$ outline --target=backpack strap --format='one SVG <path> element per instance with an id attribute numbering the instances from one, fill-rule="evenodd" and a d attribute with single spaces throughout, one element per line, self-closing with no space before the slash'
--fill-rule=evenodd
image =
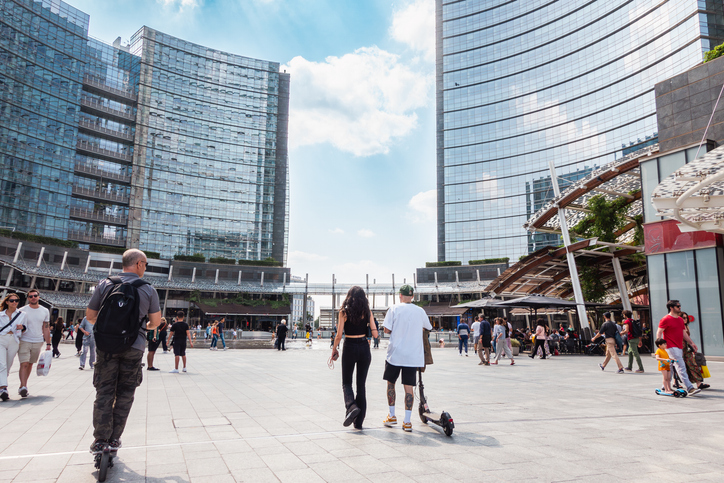
<path id="1" fill-rule="evenodd" d="M 112 276 L 114 277 L 107 277 L 107 279 L 111 281 L 113 285 L 117 285 L 123 283 L 120 277 L 116 276 Z"/>
<path id="2" fill-rule="evenodd" d="M 136 280 L 135 279 L 132 283 L 131 281 L 131 285 L 135 287 L 135 288 L 139 288 L 144 285 L 150 285 L 150 283 L 140 278 Z"/>

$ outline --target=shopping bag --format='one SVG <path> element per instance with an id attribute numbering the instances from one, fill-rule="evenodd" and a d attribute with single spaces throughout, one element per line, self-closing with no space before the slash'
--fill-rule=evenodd
<path id="1" fill-rule="evenodd" d="M 47 376 L 50 370 L 51 365 L 52 361 L 52 351 L 45 351 L 40 354 L 37 365 L 37 376 Z"/>
<path id="2" fill-rule="evenodd" d="M 711 377 L 710 371 L 709 371 L 707 366 L 701 366 L 702 373 L 702 377 L 704 378 L 708 378 Z"/>

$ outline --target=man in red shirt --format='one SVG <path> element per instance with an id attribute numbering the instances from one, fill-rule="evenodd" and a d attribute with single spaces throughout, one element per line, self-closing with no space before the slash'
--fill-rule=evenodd
<path id="1" fill-rule="evenodd" d="M 683 358 L 683 341 L 686 340 L 696 353 L 699 350 L 686 332 L 684 320 L 680 317 L 681 311 L 681 306 L 678 300 L 669 300 L 666 306 L 670 313 L 660 320 L 657 332 L 656 339 L 663 338 L 667 344 L 667 352 L 674 361 L 674 366 L 683 383 L 686 385 L 689 395 L 695 394 L 701 391 L 692 384 L 688 377 L 685 364 Z"/>

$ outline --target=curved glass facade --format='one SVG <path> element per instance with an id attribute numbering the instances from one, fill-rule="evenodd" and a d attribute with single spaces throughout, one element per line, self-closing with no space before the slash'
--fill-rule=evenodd
<path id="1" fill-rule="evenodd" d="M 653 85 L 701 62 L 703 52 L 724 40 L 722 3 L 702 0 L 609 2 L 582 0 L 507 2 L 437 0 L 438 238 L 438 259 L 464 261 L 507 256 L 513 259 L 546 245 L 559 243 L 557 236 L 529 235 L 521 226 L 552 194 L 548 163 L 554 161 L 563 186 L 586 175 L 590 170 L 658 140 Z"/>
<path id="2" fill-rule="evenodd" d="M 285 261 L 286 215 L 276 224 L 275 213 L 287 213 L 286 138 L 279 149 L 277 135 L 282 131 L 285 139 L 287 117 L 282 116 L 283 129 L 279 130 L 279 92 L 282 84 L 288 94 L 289 77 L 279 72 L 279 63 L 257 60 L 209 49 L 144 27 L 131 40 L 131 52 L 141 58 L 134 173 L 132 177 L 129 229 L 131 244 L 166 255 L 202 253 L 207 256 L 257 260 L 272 257 L 280 261 Z"/>

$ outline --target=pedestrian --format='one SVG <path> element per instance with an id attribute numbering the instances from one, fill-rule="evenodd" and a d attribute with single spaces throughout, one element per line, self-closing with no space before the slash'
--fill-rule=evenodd
<path id="1" fill-rule="evenodd" d="M 332 360 L 337 360 L 339 354 L 338 349 L 343 333 L 345 338 L 342 354 L 342 384 L 343 394 L 346 411 L 343 425 L 348 426 L 354 423 L 354 428 L 361 429 L 366 415 L 366 380 L 371 360 L 370 346 L 366 339 L 369 330 L 374 338 L 378 335 L 364 290 L 358 286 L 353 286 L 348 292 L 339 312 L 336 334 L 332 347 Z M 351 382 L 356 368 L 356 396 Z"/>
<path id="2" fill-rule="evenodd" d="M 658 362 L 658 370 L 662 373 L 663 379 L 663 388 L 665 392 L 672 393 L 671 382 L 671 378 L 670 357 L 667 352 L 667 345 L 665 339 L 657 339 L 656 342 L 657 349 L 655 353 L 655 357 Z"/>
<path id="3" fill-rule="evenodd" d="M 93 408 L 94 443 L 90 446 L 92 452 L 102 451 L 107 445 L 116 450 L 121 447 L 121 438 L 133 403 L 136 387 L 142 383 L 142 363 L 146 342 L 146 330 L 154 330 L 161 322 L 161 314 L 158 294 L 152 286 L 141 279 L 145 272 L 148 264 L 146 255 L 138 249 L 130 249 L 125 251 L 122 257 L 122 271 L 118 276 L 102 280 L 94 291 L 86 311 L 86 317 L 90 323 L 95 325 L 96 344 L 105 344 L 103 329 L 116 327 L 124 320 L 112 317 L 119 304 L 103 303 L 117 300 L 112 293 L 131 285 L 135 292 L 138 312 L 137 333 L 131 347 L 116 353 L 106 352 L 97 347 L 97 359 L 94 369 L 93 383 L 96 389 L 96 396 Z"/>
<path id="4" fill-rule="evenodd" d="M 163 353 L 168 353 L 167 339 L 168 335 L 167 331 L 168 327 L 168 324 L 165 318 L 166 317 L 162 317 L 162 324 L 160 329 L 158 332 L 158 337 L 161 342 Z"/>
<path id="5" fill-rule="evenodd" d="M 373 336 L 374 344 L 374 348 L 377 349 L 379 348 L 380 338 L 379 327 L 379 323 L 375 316 L 373 318 L 374 322 L 374 326 L 377 331 L 377 337 Z"/>
<path id="6" fill-rule="evenodd" d="M 499 317 L 495 319 L 495 326 L 493 330 L 493 338 L 495 341 L 497 350 L 496 353 L 495 361 L 489 364 L 497 365 L 499 360 L 504 352 L 510 360 L 510 365 L 516 365 L 511 350 L 505 342 L 508 334 L 507 333 L 508 329 L 507 324 L 503 318 Z"/>
<path id="7" fill-rule="evenodd" d="M 93 327 L 86 317 L 81 322 L 80 327 L 83 337 L 82 353 L 79 362 L 79 370 L 84 370 L 87 356 L 90 351 L 89 364 L 91 369 L 93 370 L 96 359 L 96 353 L 95 340 L 93 332 Z"/>
<path id="8" fill-rule="evenodd" d="M 482 319 L 482 315 L 475 316 L 475 320 L 472 324 L 470 328 L 472 332 L 474 351 L 476 353 L 478 353 L 479 340 L 480 336 L 480 320 Z"/>
<path id="9" fill-rule="evenodd" d="M 542 352 L 540 357 L 545 360 L 546 358 L 545 346 L 547 342 L 546 327 L 546 323 L 543 319 L 539 319 L 535 322 L 537 323 L 535 335 L 535 344 L 531 351 L 530 358 L 534 358 L 539 348 L 541 348 Z"/>
<path id="10" fill-rule="evenodd" d="M 227 349 L 225 342 L 225 337 L 224 333 L 225 327 L 225 317 L 222 317 L 217 326 L 217 334 L 218 338 L 221 342 L 223 347 L 223 350 L 226 351 Z"/>
<path id="11" fill-rule="evenodd" d="M 401 303 L 393 306 L 387 311 L 383 325 L 386 334 L 390 334 L 383 379 L 387 381 L 387 397 L 389 409 L 389 413 L 383 424 L 389 427 L 396 424 L 395 405 L 396 398 L 395 387 L 396 382 L 401 372 L 405 395 L 405 414 L 402 429 L 407 432 L 412 432 L 411 418 L 417 369 L 425 366 L 423 338 L 423 329 L 432 330 L 430 322 L 424 310 L 412 303 L 414 292 L 412 286 L 405 284 L 399 289 L 399 299 Z"/>
<path id="12" fill-rule="evenodd" d="M 62 317 L 58 317 L 54 324 L 51 340 L 52 341 L 53 357 L 59 358 L 61 354 L 60 355 L 59 348 L 59 344 L 63 337 L 64 329 L 64 322 Z"/>
<path id="13" fill-rule="evenodd" d="M 628 371 L 632 371 L 633 362 L 635 358 L 638 368 L 635 373 L 644 373 L 644 368 L 639 353 L 639 349 L 642 345 L 641 337 L 642 335 L 642 330 L 640 322 L 632 320 L 632 313 L 629 309 L 622 312 L 624 319 L 622 323 L 623 327 L 622 336 L 626 338 L 628 345 L 628 363 L 624 370 Z"/>
<path id="14" fill-rule="evenodd" d="M 682 382 L 686 387 L 689 395 L 696 394 L 702 390 L 695 387 L 689 379 L 684 361 L 683 346 L 684 339 L 692 347 L 695 352 L 699 350 L 685 330 L 685 325 L 684 321 L 681 317 L 681 305 L 678 300 L 669 300 L 666 305 L 669 313 L 660 320 L 656 335 L 656 339 L 665 339 L 667 346 L 666 351 L 672 360 L 674 360 L 674 367 Z"/>
<path id="15" fill-rule="evenodd" d="M 478 343 L 478 355 L 481 361 L 478 365 L 490 365 L 490 357 L 492 334 L 492 329 L 490 323 L 485 318 L 481 316 L 480 327 L 479 329 L 480 333 L 480 339 Z"/>
<path id="16" fill-rule="evenodd" d="M 232 340 L 237 340 L 237 329 L 235 328 L 233 328 L 232 333 Z"/>
<path id="17" fill-rule="evenodd" d="M 286 351 L 285 345 L 285 341 L 287 332 L 286 320 L 282 319 L 280 323 L 276 328 L 277 342 L 276 346 L 278 350 Z"/>
<path id="18" fill-rule="evenodd" d="M 696 363 L 696 351 L 686 342 L 684 342 L 684 360 L 686 367 L 689 380 L 700 389 L 706 389 L 710 387 L 710 385 L 703 382 L 703 375 L 701 367 Z M 682 318 L 685 323 L 685 331 L 687 335 L 691 336 L 690 330 L 689 326 L 692 318 L 687 313 L 682 313 Z"/>
<path id="19" fill-rule="evenodd" d="M 468 341 L 470 330 L 469 325 L 463 321 L 458 324 L 457 329 L 457 334 L 459 341 L 459 348 L 458 346 L 460 356 L 462 356 L 463 348 L 464 347 L 466 358 L 468 355 Z"/>
<path id="20" fill-rule="evenodd" d="M 185 321 L 185 313 L 181 310 L 179 310 L 173 324 L 170 329 L 170 333 L 172 337 L 172 343 L 175 359 L 175 368 L 169 372 L 172 373 L 179 373 L 179 360 L 181 357 L 183 364 L 182 372 L 187 373 L 186 344 L 187 338 L 191 347 L 193 348 L 193 341 L 190 334 L 190 330 L 188 325 Z"/>
<path id="21" fill-rule="evenodd" d="M 69 320 L 67 328 L 66 327 L 67 332 L 64 340 L 68 340 L 69 337 L 73 341 L 74 339 L 74 334 L 75 328 L 72 322 L 72 320 Z"/>
<path id="22" fill-rule="evenodd" d="M 154 366 L 155 354 L 162 340 L 162 331 L 166 334 L 167 322 L 164 316 L 161 319 L 161 324 L 156 328 L 147 332 L 148 349 L 147 358 L 147 371 L 159 371 L 160 369 Z"/>
<path id="23" fill-rule="evenodd" d="M 293 332 L 292 339 L 296 340 L 297 338 L 298 333 L 298 329 L 297 324 L 295 324 L 293 330 Z"/>
<path id="24" fill-rule="evenodd" d="M 598 366 L 603 370 L 604 370 L 609 361 L 613 358 L 618 366 L 618 369 L 617 373 L 624 374 L 624 369 L 616 351 L 616 336 L 618 333 L 618 329 L 615 323 L 611 319 L 610 311 L 603 314 L 605 320 L 598 332 L 591 340 L 593 343 L 598 338 L 602 336 L 605 338 L 606 350 L 606 356 L 604 362 Z"/>
<path id="25" fill-rule="evenodd" d="M 210 329 L 212 340 L 210 346 L 210 350 L 217 350 L 218 334 L 218 321 L 214 321 L 211 325 L 211 329 Z"/>
<path id="26" fill-rule="evenodd" d="M 512 354 L 512 346 L 511 337 L 513 333 L 513 329 L 512 324 L 508 321 L 507 317 L 503 317 L 504 322 L 507 329 L 505 342 Z"/>
<path id="27" fill-rule="evenodd" d="M 8 376 L 19 347 L 19 340 L 25 327 L 24 325 L 26 314 L 17 310 L 20 299 L 16 293 L 10 293 L 4 297 L 0 305 L 0 400 L 5 401 L 9 400 L 8 383 Z"/>
<path id="28" fill-rule="evenodd" d="M 28 380 L 33 366 L 38 360 L 41 352 L 45 345 L 45 350 L 51 350 L 52 346 L 50 336 L 50 331 L 49 327 L 50 315 L 48 309 L 40 305 L 40 295 L 37 290 L 31 289 L 27 294 L 27 304 L 18 310 L 26 314 L 24 325 L 26 329 L 21 336 L 18 351 L 18 359 L 20 363 L 19 373 L 20 387 L 18 392 L 23 398 L 28 396 Z"/>
<path id="29" fill-rule="evenodd" d="M 75 346 L 77 350 L 76 357 L 80 357 L 82 349 L 82 341 L 83 335 L 80 329 L 80 325 L 83 319 L 79 318 L 76 324 L 74 329 L 75 333 Z"/>

